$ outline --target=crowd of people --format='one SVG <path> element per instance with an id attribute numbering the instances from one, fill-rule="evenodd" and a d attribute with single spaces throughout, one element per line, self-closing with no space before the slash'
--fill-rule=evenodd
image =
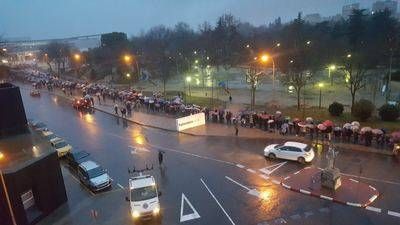
<path id="1" fill-rule="evenodd" d="M 236 135 L 238 132 L 238 126 L 261 129 L 267 132 L 276 132 L 282 135 L 293 135 L 307 137 L 311 139 L 324 140 L 330 136 L 333 141 L 365 145 L 380 148 L 393 148 L 395 141 L 392 134 L 388 133 L 385 129 L 375 129 L 368 127 L 361 127 L 359 122 L 355 121 L 351 123 L 335 124 L 331 121 L 316 121 L 310 116 L 303 121 L 298 118 L 292 118 L 284 116 L 279 110 L 272 114 L 264 112 L 255 112 L 248 110 L 244 110 L 234 113 L 228 110 L 222 108 L 210 109 L 206 107 L 202 107 L 192 104 L 185 104 L 181 93 L 170 99 L 165 99 L 160 92 L 155 92 L 150 96 L 144 96 L 142 92 L 128 88 L 129 89 L 122 89 L 112 88 L 110 85 L 93 83 L 63 80 L 45 73 L 35 71 L 25 76 L 25 80 L 32 82 L 35 88 L 39 88 L 46 87 L 50 92 L 56 88 L 60 89 L 66 95 L 71 95 L 81 93 L 83 97 L 89 98 L 94 106 L 95 100 L 100 104 L 106 104 L 109 100 L 114 109 L 114 113 L 124 117 L 131 116 L 134 111 L 142 111 L 152 113 L 164 113 L 176 117 L 180 117 L 201 112 L 205 113 L 206 120 L 215 123 L 221 123 L 230 125 L 234 124 Z"/>

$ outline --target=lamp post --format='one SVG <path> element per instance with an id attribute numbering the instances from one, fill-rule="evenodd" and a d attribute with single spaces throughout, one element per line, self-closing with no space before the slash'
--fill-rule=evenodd
<path id="1" fill-rule="evenodd" d="M 189 95 L 187 96 L 191 96 L 191 91 L 190 87 L 191 77 L 189 76 L 186 77 L 186 82 L 188 83 L 188 87 Z"/>
<path id="2" fill-rule="evenodd" d="M 328 67 L 328 77 L 330 78 L 331 82 L 331 86 L 333 86 L 333 77 L 331 73 L 333 71 L 337 68 L 336 67 L 335 65 L 331 65 L 329 66 Z"/>
<path id="3" fill-rule="evenodd" d="M 75 53 L 74 56 L 73 55 L 76 65 L 76 74 L 78 77 L 79 73 L 80 66 L 81 60 L 81 55 L 79 53 Z M 44 55 L 47 57 L 47 54 Z"/>
<path id="4" fill-rule="evenodd" d="M 7 202 L 8 208 L 10 212 L 12 223 L 13 225 L 17 225 L 17 224 L 13 210 L 11 204 L 10 198 L 8 192 L 8 191 L 3 174 L 3 172 L 0 168 L 0 182 L 2 183 L 2 187 L 4 191 L 6 200 Z M 4 159 L 5 157 L 3 153 L 1 151 L 0 153 L 0 164 Z"/>
<path id="5" fill-rule="evenodd" d="M 275 63 L 273 57 L 270 56 L 266 54 L 261 56 L 261 62 L 264 63 L 268 62 L 270 59 L 272 63 L 272 72 L 273 80 L 272 78 L 273 83 L 272 84 L 273 96 L 273 100 L 275 100 Z M 279 47 L 280 45 L 280 43 L 279 43 L 275 46 Z"/>
<path id="6" fill-rule="evenodd" d="M 324 87 L 324 83 L 320 82 L 318 83 L 319 91 L 319 109 L 321 109 L 322 94 L 322 88 Z"/>

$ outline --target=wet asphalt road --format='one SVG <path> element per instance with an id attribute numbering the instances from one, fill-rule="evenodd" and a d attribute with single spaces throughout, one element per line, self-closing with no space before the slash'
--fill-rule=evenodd
<path id="1" fill-rule="evenodd" d="M 78 112 L 71 107 L 70 102 L 62 98 L 45 93 L 39 98 L 29 97 L 29 89 L 25 86 L 21 91 L 28 117 L 45 122 L 51 130 L 71 143 L 75 150 L 84 150 L 90 153 L 92 158 L 106 168 L 113 179 L 113 186 L 111 190 L 95 194 L 90 192 L 77 181 L 75 173 L 62 162 L 62 169 L 66 185 L 69 202 L 39 224 L 133 224 L 129 211 L 129 205 L 124 199 L 126 195 L 125 189 L 129 178 L 128 168 L 140 168 L 146 165 L 154 165 L 154 169 L 148 173 L 155 176 L 162 194 L 160 198 L 162 211 L 161 223 L 154 221 L 144 221 L 143 224 L 205 224 L 212 225 L 247 224 L 251 225 L 264 224 L 400 224 L 400 217 L 387 215 L 387 210 L 400 212 L 400 169 L 399 162 L 387 156 L 357 152 L 341 152 L 336 164 L 344 173 L 354 175 L 358 179 L 375 186 L 382 194 L 371 206 L 382 208 L 382 212 L 378 213 L 334 203 L 287 190 L 271 182 L 272 178 L 282 178 L 305 167 L 294 162 L 288 162 L 273 172 L 267 180 L 261 177 L 259 169 L 282 162 L 265 160 L 261 153 L 268 141 L 261 139 L 241 139 L 226 137 L 198 137 L 139 126 L 98 111 L 91 114 Z M 180 223 L 181 203 L 183 193 L 201 217 Z M 269 195 L 263 200 L 248 193 L 248 189 L 256 189 Z M 158 149 L 165 151 L 164 166 L 159 168 L 157 158 Z M 313 164 L 322 167 L 324 160 L 323 153 L 319 153 Z M 183 208 L 183 215 L 193 213 L 186 202 Z M 96 219 L 91 216 L 92 209 L 99 213 Z"/>

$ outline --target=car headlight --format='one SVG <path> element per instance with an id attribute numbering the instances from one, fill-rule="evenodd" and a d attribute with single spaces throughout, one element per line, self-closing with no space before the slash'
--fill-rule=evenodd
<path id="1" fill-rule="evenodd" d="M 160 207 L 158 206 L 156 206 L 153 210 L 153 214 L 156 215 L 158 215 L 160 211 Z"/>
<path id="2" fill-rule="evenodd" d="M 132 217 L 136 219 L 136 218 L 140 217 L 140 213 L 139 212 L 135 210 L 135 211 L 132 212 Z"/>

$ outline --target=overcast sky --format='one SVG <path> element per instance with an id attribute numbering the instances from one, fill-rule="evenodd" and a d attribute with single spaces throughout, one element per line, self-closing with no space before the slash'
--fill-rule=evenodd
<path id="1" fill-rule="evenodd" d="M 197 29 L 198 24 L 208 21 L 214 24 L 217 18 L 224 13 L 231 13 L 243 21 L 247 21 L 256 25 L 267 24 L 280 16 L 285 21 L 293 19 L 300 10 L 304 14 L 319 12 L 322 15 L 332 15 L 340 13 L 343 5 L 356 2 L 360 2 L 363 7 L 370 7 L 375 0 L 252 0 L 0 0 L 0 35 L 7 37 L 29 37 L 33 39 L 69 37 L 78 35 L 95 34 L 116 31 L 121 31 L 132 35 L 144 31 L 153 26 L 163 24 L 167 26 L 172 26 L 180 21 L 186 22 Z"/>

